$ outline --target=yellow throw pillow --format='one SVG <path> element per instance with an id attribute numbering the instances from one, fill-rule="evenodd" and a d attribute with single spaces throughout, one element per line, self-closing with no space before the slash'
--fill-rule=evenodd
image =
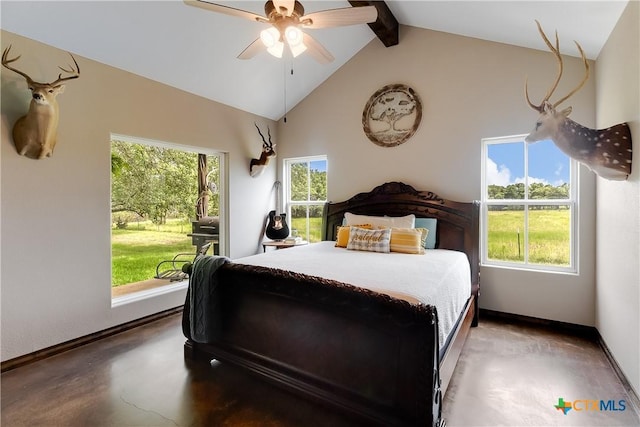
<path id="1" fill-rule="evenodd" d="M 423 243 L 429 230 L 423 229 L 401 228 L 391 228 L 390 249 L 392 252 L 396 252 L 412 254 L 425 254 Z"/>
<path id="2" fill-rule="evenodd" d="M 424 248 L 426 248 L 426 243 L 427 237 L 429 233 L 429 229 L 425 228 L 421 228 L 419 227 L 414 229 L 419 230 L 422 232 L 421 242 L 421 246 Z"/>
<path id="3" fill-rule="evenodd" d="M 334 246 L 339 247 L 346 248 L 349 240 L 350 230 L 351 226 L 339 226 L 337 232 L 336 245 Z M 374 227 L 370 224 L 363 224 L 361 225 L 353 225 L 356 227 L 366 229 L 371 229 Z"/>

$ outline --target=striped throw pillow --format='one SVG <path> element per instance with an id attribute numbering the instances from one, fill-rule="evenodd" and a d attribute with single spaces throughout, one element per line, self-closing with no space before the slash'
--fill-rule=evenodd
<path id="1" fill-rule="evenodd" d="M 410 228 L 391 228 L 390 245 L 390 251 L 411 254 L 425 254 L 424 243 L 423 243 L 428 233 L 428 230 L 423 228 L 414 229 Z"/>

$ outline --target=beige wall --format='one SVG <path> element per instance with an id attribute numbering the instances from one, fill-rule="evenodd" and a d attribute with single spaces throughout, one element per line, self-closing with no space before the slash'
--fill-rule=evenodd
<path id="1" fill-rule="evenodd" d="M 20 77 L 2 69 L 2 121 L 0 171 L 0 206 L 2 313 L 2 361 L 183 303 L 181 292 L 113 309 L 110 304 L 109 183 L 109 132 L 229 152 L 231 257 L 256 253 L 264 215 L 272 202 L 270 191 L 276 171 L 273 165 L 260 179 L 251 179 L 246 171 L 249 158 L 258 154 L 252 122 L 265 120 L 79 57 L 83 75 L 59 97 L 61 106 L 60 141 L 52 158 L 36 162 L 16 155 L 9 136 L 10 127 L 29 102 Z M 400 46 L 385 48 L 376 39 L 288 114 L 287 124 L 278 123 L 279 168 L 283 158 L 327 153 L 329 160 L 329 198 L 337 202 L 388 180 L 402 180 L 420 189 L 433 189 L 449 199 L 468 200 L 480 198 L 480 138 L 525 133 L 531 129 L 537 115 L 524 104 L 522 89 L 525 74 L 529 74 L 531 96 L 538 98 L 554 78 L 555 68 L 550 53 L 402 26 Z M 628 348 L 622 330 L 629 330 L 640 340 L 637 324 L 640 239 L 631 237 L 620 251 L 622 230 L 608 228 L 620 220 L 619 206 L 635 205 L 636 216 L 626 214 L 624 226 L 638 237 L 638 165 L 635 159 L 633 176 L 626 184 L 598 180 L 598 241 L 604 245 L 598 252 L 597 319 L 595 274 L 595 175 L 581 168 L 580 251 L 580 276 L 548 274 L 483 267 L 481 306 L 490 309 L 588 325 L 596 324 L 638 391 L 638 347 Z M 630 51 L 623 52 L 615 47 L 638 33 L 638 4 L 633 1 L 595 67 L 594 77 L 572 99 L 573 119 L 587 126 L 605 125 L 613 121 L 631 121 L 634 136 L 638 135 L 638 106 L 632 104 L 633 84 L 637 93 L 638 68 L 628 68 Z M 369 142 L 361 128 L 361 111 L 370 95 L 383 85 L 403 82 L 415 88 L 423 99 L 423 124 L 411 140 L 397 148 L 381 148 Z M 37 79 L 53 79 L 51 67 L 65 59 L 63 51 L 2 31 L 2 48 L 12 43 L 16 52 L 24 54 L 19 63 Z M 565 77 L 557 92 L 564 92 L 582 77 L 579 59 L 567 58 Z M 610 77 L 625 67 L 624 78 Z M 616 314 L 620 302 L 628 314 Z M 620 252 L 629 253 L 626 258 L 615 259 Z M 616 294 L 624 290 L 631 298 Z M 596 110 L 596 83 L 599 103 Z"/>
<path id="2" fill-rule="evenodd" d="M 597 179 L 597 284 L 596 325 L 600 333 L 635 390 L 640 395 L 640 158 L 638 150 L 640 139 L 640 3 L 632 1 L 627 7 L 596 62 L 597 108 L 597 124 L 600 128 L 623 122 L 629 122 L 635 152 L 633 158 L 632 173 L 626 182 L 609 181 L 602 179 Z"/>
<path id="3" fill-rule="evenodd" d="M 182 304 L 184 300 L 184 290 L 112 308 L 110 292 L 110 133 L 114 133 L 227 152 L 229 160 L 229 255 L 234 258 L 258 252 L 264 218 L 273 200 L 271 193 L 276 168 L 272 165 L 260 178 L 250 178 L 248 171 L 249 159 L 260 154 L 261 142 L 255 130 L 254 121 L 275 128 L 274 123 L 266 120 L 101 64 L 78 56 L 82 77 L 68 83 L 66 91 L 58 97 L 61 113 L 58 144 L 52 157 L 44 160 L 33 160 L 17 155 L 10 134 L 14 121 L 28 109 L 30 95 L 23 78 L 3 67 L 1 71 L 2 96 L 1 159 L 1 217 L 2 361 Z M 57 64 L 67 64 L 68 56 L 64 51 L 3 31 L 2 48 L 12 44 L 12 53 L 23 55 L 16 66 L 38 81 L 53 81 L 57 75 Z"/>
<path id="4" fill-rule="evenodd" d="M 529 75 L 529 89 L 533 99 L 540 99 L 554 79 L 557 68 L 551 53 L 410 27 L 401 26 L 399 46 L 386 48 L 376 39 L 326 81 L 290 113 L 286 124 L 279 122 L 279 132 L 283 142 L 279 158 L 327 153 L 329 166 L 328 196 L 330 200 L 339 201 L 386 181 L 401 180 L 419 189 L 433 190 L 444 197 L 462 201 L 480 199 L 481 138 L 528 133 L 533 127 L 538 114 L 527 106 L 523 94 L 525 75 Z M 480 304 L 482 308 L 586 325 L 594 325 L 595 287 L 594 279 L 595 179 L 591 172 L 582 169 L 580 183 L 580 275 L 539 273 L 488 267 L 482 267 Z M 421 126 L 411 139 L 399 147 L 381 148 L 368 141 L 361 127 L 362 110 L 369 97 L 379 88 L 390 83 L 406 83 L 417 91 L 423 101 L 423 118 Z M 595 125 L 595 82 L 591 78 L 585 87 L 572 98 L 573 119 L 587 126 Z M 565 58 L 565 74 L 557 92 L 566 93 L 581 80 L 584 70 L 578 58 Z"/>

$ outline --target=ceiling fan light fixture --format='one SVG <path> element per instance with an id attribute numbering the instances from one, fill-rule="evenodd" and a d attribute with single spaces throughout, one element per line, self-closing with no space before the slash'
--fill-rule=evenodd
<path id="1" fill-rule="evenodd" d="M 307 48 L 303 43 L 299 43 L 295 45 L 289 45 L 289 47 L 294 58 L 298 56 L 307 50 Z"/>
<path id="2" fill-rule="evenodd" d="M 332 62 L 335 58 L 323 46 L 301 29 L 316 29 L 357 25 L 375 22 L 378 17 L 377 7 L 371 4 L 378 2 L 354 2 L 368 5 L 323 10 L 306 15 L 304 8 L 299 0 L 267 0 L 264 6 L 265 15 L 260 15 L 244 10 L 215 3 L 210 0 L 184 0 L 185 4 L 216 12 L 238 17 L 263 24 L 269 24 L 273 27 L 260 32 L 261 43 L 266 47 L 270 54 L 279 58 L 283 57 L 284 44 L 288 45 L 294 58 L 307 50 L 316 61 L 323 65 Z M 238 59 L 250 59 L 262 50 L 259 42 L 255 40 L 238 55 Z"/>
<path id="3" fill-rule="evenodd" d="M 282 58 L 284 47 L 284 43 L 280 39 L 280 33 L 276 28 L 272 27 L 262 31 L 260 34 L 260 38 L 262 42 L 265 46 L 270 54 L 278 58 Z"/>
<path id="4" fill-rule="evenodd" d="M 291 25 L 286 28 L 284 33 L 286 39 L 288 43 L 291 47 L 296 46 L 302 43 L 303 39 L 303 34 L 301 30 L 296 26 Z"/>
<path id="5" fill-rule="evenodd" d="M 276 28 L 272 27 L 261 31 L 260 38 L 265 47 L 270 48 L 276 46 L 280 38 L 280 34 Z"/>
<path id="6" fill-rule="evenodd" d="M 277 41 L 275 45 L 267 48 L 268 52 L 275 57 L 280 58 L 282 58 L 284 49 L 284 43 L 279 41 Z"/>

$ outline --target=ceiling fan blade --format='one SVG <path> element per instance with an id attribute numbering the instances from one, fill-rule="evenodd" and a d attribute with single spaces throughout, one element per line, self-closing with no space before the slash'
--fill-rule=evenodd
<path id="1" fill-rule="evenodd" d="M 259 53 L 264 50 L 265 47 L 260 38 L 258 38 L 245 48 L 237 57 L 239 59 L 250 59 Z"/>
<path id="2" fill-rule="evenodd" d="M 318 62 L 322 64 L 326 64 L 331 63 L 334 59 L 333 55 L 310 35 L 303 33 L 303 43 L 307 48 L 307 52 Z"/>
<path id="3" fill-rule="evenodd" d="M 232 16 L 240 17 L 254 21 L 268 23 L 268 20 L 264 17 L 247 11 L 217 4 L 208 2 L 201 0 L 182 0 L 185 4 L 207 10 Z"/>
<path id="4" fill-rule="evenodd" d="M 306 15 L 301 18 L 301 24 L 306 28 L 315 29 L 363 24 L 376 21 L 378 14 L 375 6 L 364 6 L 362 7 L 354 7 L 334 9 L 317 12 Z"/>
<path id="5" fill-rule="evenodd" d="M 277 12 L 290 17 L 294 9 L 295 1 L 296 0 L 273 0 L 273 3 Z"/>

